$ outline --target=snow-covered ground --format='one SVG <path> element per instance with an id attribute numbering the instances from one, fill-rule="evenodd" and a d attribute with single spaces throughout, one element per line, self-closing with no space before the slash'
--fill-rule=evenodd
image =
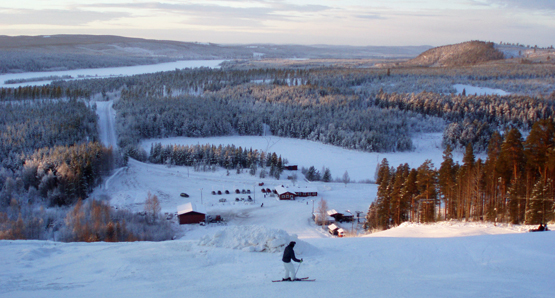
<path id="1" fill-rule="evenodd" d="M 178 144 L 183 145 L 209 144 L 220 145 L 229 145 L 233 144 L 238 147 L 258 149 L 267 152 L 273 152 L 287 159 L 290 165 L 308 168 L 313 165 L 318 171 L 322 171 L 322 167 L 330 168 L 333 178 L 342 177 L 346 170 L 352 181 L 373 180 L 377 164 L 386 158 L 391 166 L 396 167 L 403 163 L 408 163 L 411 168 L 420 166 L 427 159 L 431 160 L 437 168 L 443 160 L 443 151 L 441 147 L 442 133 L 428 133 L 416 135 L 413 139 L 415 150 L 411 152 L 379 153 L 371 153 L 346 149 L 331 145 L 326 145 L 318 142 L 272 136 L 231 136 L 200 138 L 187 138 L 183 137 L 160 139 L 151 139 L 142 142 L 142 147 L 149 153 L 152 143 L 160 143 L 164 145 Z M 462 161 L 462 152 L 454 152 L 454 161 Z"/>
<path id="2" fill-rule="evenodd" d="M 458 94 L 462 94 L 463 90 L 465 90 L 466 95 L 475 95 L 473 94 L 482 95 L 498 95 L 502 96 L 506 95 L 510 95 L 510 93 L 505 91 L 501 89 L 496 89 L 484 87 L 478 87 L 470 85 L 458 84 L 453 85 L 453 86 L 456 90 L 457 95 Z"/>
<path id="3" fill-rule="evenodd" d="M 470 227 L 461 225 L 450 228 L 455 237 L 427 238 L 415 237 L 413 227 L 401 227 L 367 237 L 347 238 L 305 238 L 300 240 L 303 249 L 297 249 L 297 256 L 304 259 L 297 275 L 314 277 L 316 282 L 271 283 L 284 275 L 280 252 L 258 252 L 246 249 L 235 249 L 224 246 L 206 245 L 204 241 L 183 239 L 163 242 L 112 243 L 59 243 L 48 241 L 0 241 L 2 260 L 0 275 L 0 297 L 207 297 L 383 297 L 552 297 L 555 287 L 553 276 L 555 233 L 518 233 L 502 227 Z M 194 227 L 201 230 L 211 239 L 227 238 L 235 232 L 231 227 L 216 235 L 213 227 Z M 417 231 L 432 234 L 445 228 L 441 225 L 420 226 Z M 240 242 L 249 238 L 239 233 L 234 242 Z M 476 235 L 468 233 L 469 227 Z"/>
<path id="4" fill-rule="evenodd" d="M 181 61 L 162 63 L 149 65 L 145 65 L 122 67 L 98 68 L 92 69 L 81 69 L 62 71 L 38 72 L 31 72 L 11 74 L 4 74 L 0 75 L 0 87 L 11 88 L 22 86 L 34 86 L 50 84 L 52 80 L 45 80 L 10 84 L 4 83 L 9 80 L 15 80 L 39 78 L 43 78 L 53 76 L 61 77 L 66 76 L 70 76 L 74 79 L 101 78 L 136 75 L 139 74 L 152 73 L 164 71 L 171 71 L 176 69 L 205 67 L 216 68 L 225 60 L 187 60 Z"/>

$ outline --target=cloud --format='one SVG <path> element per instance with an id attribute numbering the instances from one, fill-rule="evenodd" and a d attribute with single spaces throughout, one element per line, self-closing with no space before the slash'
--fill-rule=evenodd
<path id="1" fill-rule="evenodd" d="M 377 20 L 378 19 L 387 19 L 383 16 L 378 14 L 357 14 L 359 15 L 355 15 L 355 17 L 365 19 Z"/>
<path id="2" fill-rule="evenodd" d="M 496 4 L 504 7 L 513 8 L 517 8 L 531 10 L 555 10 L 555 1 L 549 0 L 488 0 L 489 3 Z"/>
<path id="3" fill-rule="evenodd" d="M 93 7 L 97 9 L 119 8 L 128 9 L 148 10 L 167 13 L 177 13 L 189 15 L 195 15 L 202 14 L 203 17 L 218 17 L 265 20 L 270 19 L 288 19 L 293 18 L 290 14 L 291 12 L 298 13 L 311 13 L 324 11 L 330 9 L 330 7 L 319 5 L 299 5 L 273 1 L 269 2 L 265 1 L 249 1 L 260 5 L 248 6 L 239 6 L 215 4 L 210 4 L 210 1 L 206 1 L 201 4 L 192 2 L 175 4 L 173 3 L 149 2 L 136 2 L 109 4 L 102 3 L 89 5 L 85 7 Z M 231 3 L 242 3 L 245 1 L 225 1 Z"/>
<path id="4" fill-rule="evenodd" d="M 16 9 L 18 10 L 0 11 L 0 24 L 19 25 L 66 25 L 77 26 L 96 21 L 107 21 L 128 16 L 128 13 L 118 12 L 98 12 L 78 10 L 46 10 Z"/>

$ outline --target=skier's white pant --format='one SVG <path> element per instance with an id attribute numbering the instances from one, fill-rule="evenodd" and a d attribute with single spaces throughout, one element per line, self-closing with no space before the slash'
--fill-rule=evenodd
<path id="1" fill-rule="evenodd" d="M 291 278 L 293 281 L 296 277 L 295 266 L 294 268 L 293 262 L 288 262 L 290 263 L 283 262 L 285 270 L 285 278 L 291 277 Z"/>

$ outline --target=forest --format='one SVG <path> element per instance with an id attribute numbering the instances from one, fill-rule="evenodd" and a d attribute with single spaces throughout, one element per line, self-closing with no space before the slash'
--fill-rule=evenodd
<path id="1" fill-rule="evenodd" d="M 240 171 L 244 169 L 256 173 L 256 168 L 269 168 L 268 176 L 279 179 L 285 160 L 272 153 L 254 151 L 250 149 L 207 145 L 186 147 L 154 145 L 149 154 L 138 145 L 142 139 L 182 136 L 197 137 L 232 135 L 272 135 L 310 140 L 356 150 L 371 152 L 412 151 L 411 138 L 418 133 L 442 132 L 446 158 L 438 170 L 429 161 L 415 170 L 404 165 L 394 168 L 383 160 L 376 181 L 379 185 L 378 198 L 369 208 L 367 229 L 386 229 L 407 220 L 424 222 L 453 219 L 480 220 L 521 223 L 536 223 L 552 217 L 554 205 L 547 194 L 553 194 L 551 156 L 553 135 L 542 136 L 542 132 L 551 131 L 554 119 L 555 69 L 550 65 L 524 63 L 442 68 L 405 67 L 389 68 L 315 67 L 299 69 L 273 68 L 237 69 L 187 69 L 117 78 L 55 81 L 51 85 L 0 89 L 0 239 L 54 239 L 66 241 L 161 240 L 172 236 L 155 232 L 165 224 L 156 214 L 156 200 L 151 196 L 150 215 L 116 212 L 108 203 L 88 195 L 114 168 L 123 165 L 129 157 L 154 163 L 188 165 L 204 171 L 217 166 Z M 114 100 L 119 151 L 99 145 L 94 101 Z M 508 96 L 455 94 L 455 83 L 480 87 L 499 88 L 512 93 Z M 302 170 L 308 180 L 332 181 L 329 170 L 317 171 L 312 167 Z M 453 150 L 466 151 L 463 165 L 454 164 L 450 156 Z M 489 156 L 485 161 L 475 159 L 474 154 L 482 152 Z M 514 181 L 526 181 L 525 185 L 514 187 Z"/>
<path id="2" fill-rule="evenodd" d="M 516 127 L 506 131 L 503 136 L 495 131 L 489 143 L 486 160 L 476 159 L 471 144 L 467 145 L 462 164 L 454 163 L 450 145 L 445 149 L 442 164 L 437 168 L 428 160 L 416 169 L 410 169 L 407 164 L 391 167 L 386 159 L 380 163 L 376 181 L 379 186 L 376 202 L 372 203 L 367 214 L 366 228 L 379 230 L 398 225 L 404 221 L 423 222 L 433 222 L 443 220 L 454 220 L 504 222 L 516 224 L 535 224 L 546 223 L 554 218 L 555 172 L 555 123 L 551 119 L 536 121 L 525 139 Z"/>

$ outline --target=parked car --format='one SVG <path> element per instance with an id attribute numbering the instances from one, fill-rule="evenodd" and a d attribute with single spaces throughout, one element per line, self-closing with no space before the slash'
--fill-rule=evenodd
<path id="1" fill-rule="evenodd" d="M 223 202 L 221 203 L 226 202 L 226 199 L 225 198 L 221 198 L 220 200 L 219 198 L 219 202 Z"/>
<path id="2" fill-rule="evenodd" d="M 190 196 L 186 193 L 181 193 L 180 196 L 182 197 L 186 197 L 187 198 Z"/>

